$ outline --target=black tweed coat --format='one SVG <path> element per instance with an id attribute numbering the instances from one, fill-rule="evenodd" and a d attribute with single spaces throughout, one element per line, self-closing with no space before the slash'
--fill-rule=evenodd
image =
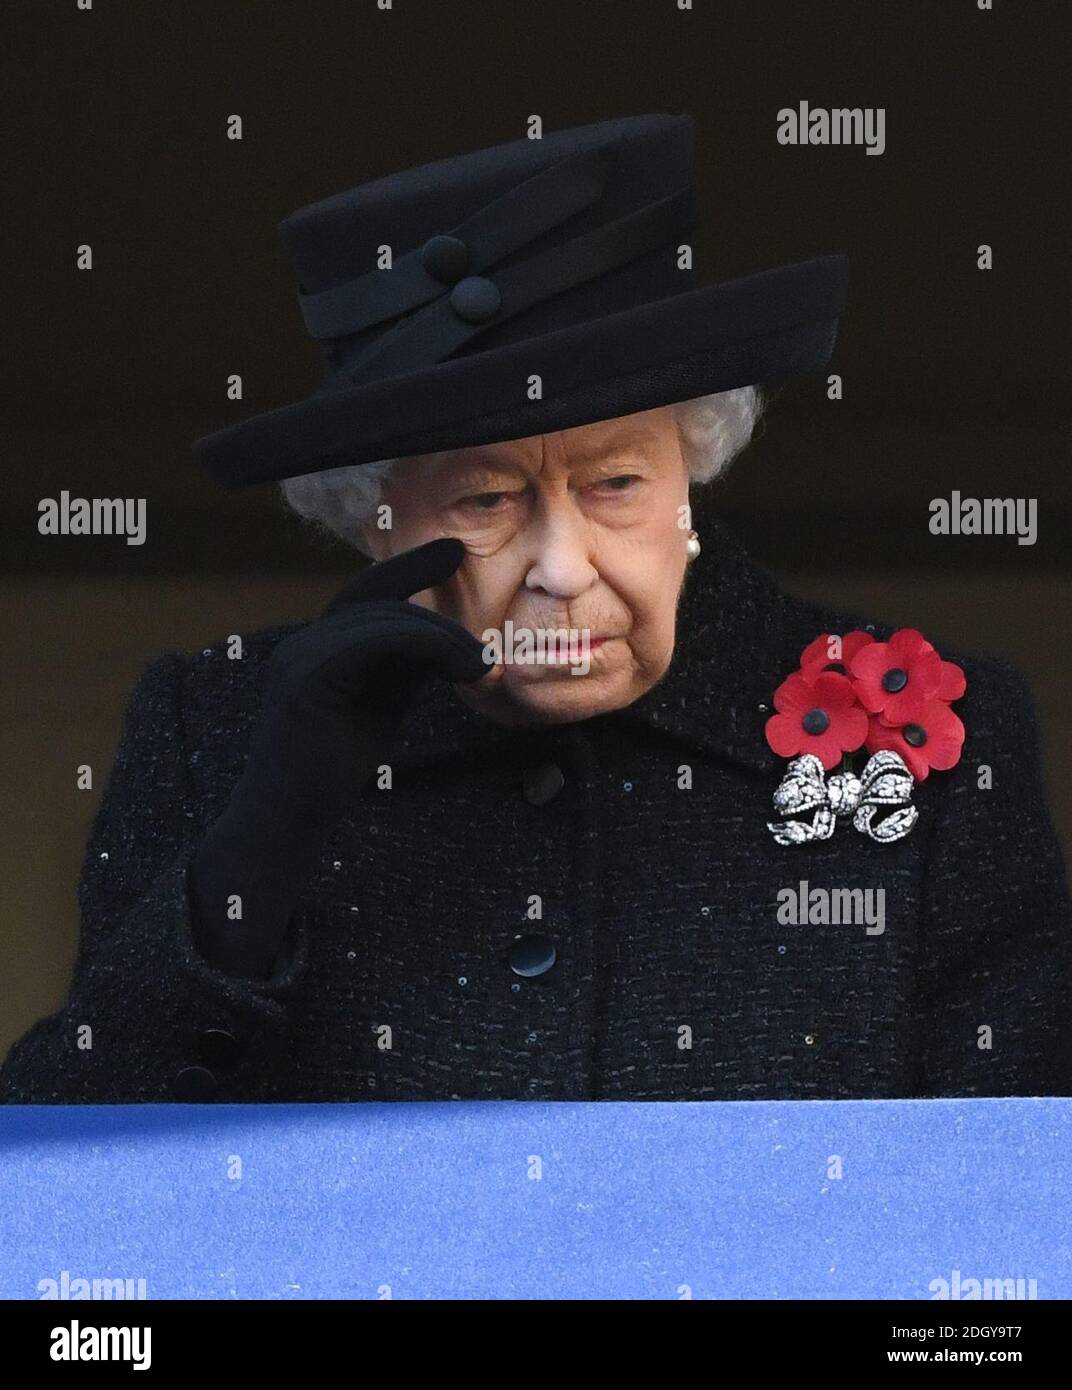
<path id="1" fill-rule="evenodd" d="M 969 690 L 956 707 L 968 729 L 962 762 L 915 788 L 920 821 L 904 840 L 884 847 L 845 825 L 828 841 L 780 848 L 765 827 L 784 766 L 762 736 L 772 693 L 812 638 L 865 623 L 786 596 L 721 527 L 709 528 L 682 599 L 676 657 L 664 681 L 627 709 L 572 725 L 517 731 L 475 715 L 442 681 L 425 689 L 384 759 L 392 773 L 390 789 L 371 783 L 328 842 L 293 921 L 286 959 L 271 982 L 245 985 L 210 969 L 192 948 L 184 876 L 195 842 L 227 803 L 257 719 L 266 658 L 289 627 L 249 635 L 242 660 L 230 660 L 222 643 L 194 657 L 168 653 L 147 668 L 132 695 L 110 783 L 93 827 L 79 891 L 83 931 L 67 1004 L 16 1042 L 0 1074 L 5 1102 L 304 1101 L 455 1098 L 700 1100 L 1072 1094 L 1072 909 L 1040 779 L 1037 729 L 1027 688 L 1014 667 L 942 651 L 965 667 Z M 884 931 L 860 925 L 779 922 L 780 889 L 885 889 Z M 992 788 L 980 789 L 979 765 L 992 768 Z M 525 954 L 542 974 L 516 973 Z"/>

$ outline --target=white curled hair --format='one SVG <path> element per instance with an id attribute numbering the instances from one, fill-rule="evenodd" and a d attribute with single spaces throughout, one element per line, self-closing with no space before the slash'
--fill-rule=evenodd
<path id="1" fill-rule="evenodd" d="M 732 461 L 747 446 L 766 403 L 759 386 L 750 385 L 673 404 L 691 485 L 702 486 L 724 475 Z M 367 554 L 362 532 L 382 499 L 385 479 L 398 460 L 388 459 L 361 465 L 349 465 L 283 480 L 280 487 L 286 505 L 300 516 Z"/>

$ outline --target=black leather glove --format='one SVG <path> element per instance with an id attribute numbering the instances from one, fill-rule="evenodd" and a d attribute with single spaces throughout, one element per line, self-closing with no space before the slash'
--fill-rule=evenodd
<path id="1" fill-rule="evenodd" d="M 265 978 L 279 953 L 295 905 L 331 829 L 362 792 L 418 689 L 436 674 L 461 684 L 476 681 L 489 672 L 481 643 L 461 625 L 405 600 L 411 595 L 445 582 L 461 564 L 466 547 L 455 538 L 441 538 L 369 567 L 343 589 L 320 618 L 279 643 L 269 662 L 262 719 L 253 737 L 247 765 L 226 810 L 197 847 L 187 878 L 195 944 L 208 962 L 228 974 Z M 228 900 L 241 900 L 241 918 L 232 921 Z"/>

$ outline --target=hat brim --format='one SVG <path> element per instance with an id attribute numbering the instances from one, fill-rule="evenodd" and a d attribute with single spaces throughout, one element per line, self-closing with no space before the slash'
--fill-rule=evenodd
<path id="1" fill-rule="evenodd" d="M 443 361 L 425 369 L 343 389 L 322 389 L 301 401 L 254 417 L 194 441 L 194 455 L 213 477 L 228 486 L 245 486 L 339 467 L 520 438 L 609 419 L 729 389 L 794 376 L 823 367 L 830 359 L 846 294 L 849 264 L 846 256 L 834 255 L 784 266 L 647 303 L 555 332 Z M 529 399 L 537 377 L 541 395 Z"/>

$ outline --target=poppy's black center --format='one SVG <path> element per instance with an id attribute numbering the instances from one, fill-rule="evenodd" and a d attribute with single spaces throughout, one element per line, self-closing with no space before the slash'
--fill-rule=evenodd
<path id="1" fill-rule="evenodd" d="M 844 664 L 841 662 L 832 662 L 834 663 L 829 663 L 825 670 L 836 673 L 847 674 Z"/>
<path id="2" fill-rule="evenodd" d="M 806 713 L 802 720 L 802 727 L 809 735 L 819 735 L 825 732 L 829 726 L 830 721 L 827 712 L 820 708 L 813 708 Z"/>
<path id="3" fill-rule="evenodd" d="M 886 671 L 882 678 L 882 687 L 888 693 L 896 693 L 902 690 L 908 683 L 908 674 L 904 669 L 895 667 Z"/>
<path id="4" fill-rule="evenodd" d="M 928 737 L 926 730 L 918 724 L 911 723 L 904 726 L 903 736 L 905 740 L 910 746 L 918 748 L 926 744 Z"/>

